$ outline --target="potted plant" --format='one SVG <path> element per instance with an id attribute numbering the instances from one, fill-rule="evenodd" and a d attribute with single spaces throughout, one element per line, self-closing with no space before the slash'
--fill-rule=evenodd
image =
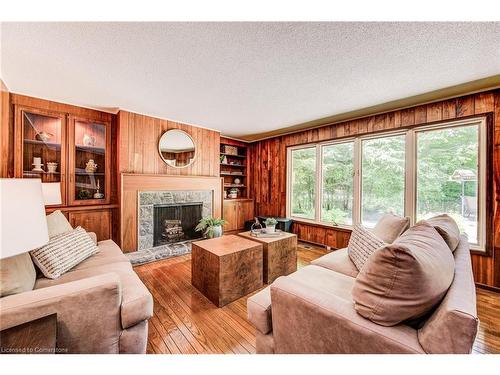
<path id="1" fill-rule="evenodd" d="M 223 233 L 223 229 L 222 226 L 227 223 L 225 220 L 209 216 L 201 219 L 195 229 L 197 231 L 202 231 L 205 238 L 212 238 L 221 237 Z"/>
<path id="2" fill-rule="evenodd" d="M 267 233 L 271 233 L 275 232 L 275 228 L 277 223 L 277 220 L 274 218 L 267 218 L 264 223 L 266 227 L 266 229 L 265 227 Z"/>

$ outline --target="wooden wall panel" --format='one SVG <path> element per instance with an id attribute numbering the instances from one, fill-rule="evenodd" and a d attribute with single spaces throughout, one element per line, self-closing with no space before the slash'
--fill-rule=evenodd
<path id="1" fill-rule="evenodd" d="M 219 152 L 220 136 L 218 132 L 171 121 L 159 119 L 147 116 L 124 111 L 119 111 L 117 116 L 119 149 L 119 172 L 125 173 L 154 174 L 188 176 L 218 176 L 220 167 L 219 162 Z M 164 132 L 173 129 L 180 129 L 188 133 L 193 139 L 196 145 L 196 159 L 190 166 L 183 168 L 174 168 L 167 165 L 160 157 L 158 150 L 158 143 L 161 136 Z"/>
<path id="2" fill-rule="evenodd" d="M 10 95 L 8 90 L 3 81 L 0 78 L 0 177 L 12 177 L 13 159 L 13 155 L 9 152 L 14 147 L 10 145 L 13 141 L 13 134 L 10 122 Z"/>
<path id="3" fill-rule="evenodd" d="M 476 282 L 489 286 L 500 287 L 500 94 L 500 90 L 490 91 L 394 111 L 388 113 L 347 121 L 318 128 L 275 137 L 252 143 L 249 149 L 249 153 L 252 177 L 250 191 L 250 196 L 255 199 L 256 215 L 286 216 L 286 147 L 383 131 L 398 128 L 407 128 L 428 123 L 483 114 L 493 113 L 494 138 L 493 153 L 493 164 L 494 186 L 490 189 L 494 197 L 490 200 L 494 203 L 493 220 L 494 245 L 491 256 L 472 255 L 473 268 Z M 344 247 L 348 241 L 349 233 L 339 229 L 303 223 L 295 223 L 294 228 L 300 239 L 337 248 Z"/>

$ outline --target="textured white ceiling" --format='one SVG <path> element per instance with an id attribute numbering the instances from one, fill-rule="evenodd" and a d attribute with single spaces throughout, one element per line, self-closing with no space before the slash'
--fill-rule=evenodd
<path id="1" fill-rule="evenodd" d="M 224 134 L 238 137 L 277 129 L 316 119 L 423 93 L 500 73 L 500 23 L 335 23 L 3 23 L 1 34 L 2 76 L 10 91 L 85 106 L 112 110 L 118 108 L 216 129 Z"/>

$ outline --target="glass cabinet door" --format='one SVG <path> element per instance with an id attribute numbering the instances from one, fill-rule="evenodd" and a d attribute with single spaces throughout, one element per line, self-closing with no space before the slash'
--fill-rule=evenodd
<path id="1" fill-rule="evenodd" d="M 65 180 L 66 126 L 65 115 L 38 110 L 18 107 L 16 110 L 16 136 L 22 148 L 22 152 L 17 154 L 15 163 L 16 173 L 16 177 L 31 178 L 40 178 L 43 183 L 50 182 L 59 182 L 61 186 L 61 192 L 62 204 L 65 204 Z"/>
<path id="2" fill-rule="evenodd" d="M 70 200 L 72 204 L 81 204 L 104 203 L 109 202 L 109 195 L 110 179 L 109 172 L 110 162 L 109 157 L 110 127 L 108 123 L 102 123 L 91 121 L 84 119 L 70 118 Z"/>

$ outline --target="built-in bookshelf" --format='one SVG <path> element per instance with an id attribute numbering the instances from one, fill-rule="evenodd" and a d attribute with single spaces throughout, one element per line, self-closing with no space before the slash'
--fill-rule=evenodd
<path id="1" fill-rule="evenodd" d="M 220 175 L 223 179 L 224 199 L 230 200 L 233 199 L 243 199 L 248 198 L 247 183 L 247 146 L 241 142 L 234 141 L 229 139 L 222 138 L 220 145 Z M 230 193 L 236 193 L 236 197 Z"/>

